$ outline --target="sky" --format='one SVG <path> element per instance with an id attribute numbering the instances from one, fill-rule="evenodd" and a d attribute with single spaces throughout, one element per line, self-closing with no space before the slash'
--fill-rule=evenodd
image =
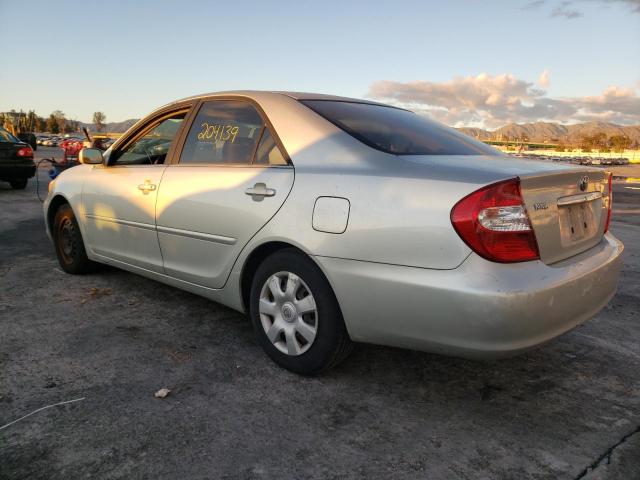
<path id="1" fill-rule="evenodd" d="M 454 126 L 498 127 L 510 122 L 553 121 L 568 123 L 597 120 L 640 125 L 640 0 L 495 0 L 404 1 L 400 0 L 250 1 L 72 1 L 0 0 L 0 37 L 3 46 L 0 73 L 0 111 L 34 109 L 42 117 L 59 108 L 71 119 L 90 122 L 94 111 L 104 111 L 109 122 L 142 117 L 160 105 L 187 96 L 205 92 L 244 89 L 306 91 L 374 99 L 408 107 Z"/>

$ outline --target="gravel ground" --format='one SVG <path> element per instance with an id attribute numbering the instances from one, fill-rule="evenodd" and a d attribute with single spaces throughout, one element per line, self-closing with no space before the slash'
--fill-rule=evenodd
<path id="1" fill-rule="evenodd" d="M 84 277 L 66 275 L 58 268 L 51 245 L 45 235 L 40 206 L 32 182 L 24 193 L 0 186 L 0 427 L 44 406 L 76 399 L 80 401 L 43 410 L 0 430 L 0 479 L 150 478 L 317 478 L 552 479 L 640 479 L 640 222 L 632 207 L 639 205 L 640 191 L 628 189 L 619 196 L 620 213 L 615 216 L 612 231 L 626 244 L 625 263 L 619 291 L 603 312 L 576 330 L 526 355 L 494 362 L 478 362 L 361 344 L 343 365 L 318 378 L 305 378 L 286 372 L 268 360 L 254 340 L 250 324 L 242 315 L 209 301 L 110 267 Z M 156 399 L 153 394 L 163 386 L 172 390 L 168 398 Z"/>

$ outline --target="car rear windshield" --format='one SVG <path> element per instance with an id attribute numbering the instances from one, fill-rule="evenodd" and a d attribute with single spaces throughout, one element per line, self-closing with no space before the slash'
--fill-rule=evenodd
<path id="1" fill-rule="evenodd" d="M 399 155 L 499 155 L 498 151 L 449 127 L 407 110 L 388 106 L 353 102 L 326 100 L 301 100 L 301 102 L 326 119 L 369 146 L 388 153 Z"/>
<path id="2" fill-rule="evenodd" d="M 16 143 L 20 141 L 12 135 L 7 131 L 1 128 L 0 129 L 0 142 Z"/>

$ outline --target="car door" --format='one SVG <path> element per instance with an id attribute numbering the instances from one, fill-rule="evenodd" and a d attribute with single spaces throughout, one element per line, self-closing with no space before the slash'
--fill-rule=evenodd
<path id="1" fill-rule="evenodd" d="M 169 165 L 165 171 L 157 203 L 156 216 L 158 235 L 166 273 L 174 277 L 211 288 L 222 288 L 239 253 L 253 235 L 265 225 L 281 206 L 293 185 L 294 171 L 274 133 L 266 124 L 264 115 L 250 102 L 238 99 L 220 99 L 202 103 L 185 138 L 183 147 L 176 164 Z"/>
<path id="2" fill-rule="evenodd" d="M 82 199 L 86 221 L 86 230 L 89 248 L 96 254 L 149 270 L 163 273 L 163 264 L 156 231 L 155 214 L 157 196 L 167 161 L 172 153 L 183 121 L 189 110 L 189 105 L 156 115 L 117 145 L 115 150 L 110 151 L 104 163 L 93 168 L 88 175 L 83 185 Z"/>

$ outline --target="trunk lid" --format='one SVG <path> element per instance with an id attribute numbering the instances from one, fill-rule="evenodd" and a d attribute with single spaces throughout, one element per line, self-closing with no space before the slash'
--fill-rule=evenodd
<path id="1" fill-rule="evenodd" d="M 492 156 L 407 156 L 403 157 L 407 162 L 428 168 L 428 178 L 435 180 L 452 180 L 467 185 L 467 194 L 484 185 L 511 178 L 519 177 L 521 181 L 521 192 L 538 244 L 541 260 L 548 265 L 557 262 L 595 246 L 603 237 L 607 215 L 608 173 L 600 168 L 578 166 L 561 163 L 500 155 Z M 580 180 L 586 176 L 588 180 L 584 191 L 580 189 Z"/>
<path id="2" fill-rule="evenodd" d="M 540 253 L 540 258 L 544 263 L 551 264 L 580 253 L 598 244 L 604 234 L 607 215 L 608 173 L 602 170 L 576 168 L 562 172 L 546 172 L 521 176 L 521 192 L 536 238 Z"/>
<path id="3" fill-rule="evenodd" d="M 17 151 L 22 147 L 27 145 L 13 143 L 15 142 L 0 142 L 0 160 L 11 160 L 13 161 L 17 159 Z"/>

